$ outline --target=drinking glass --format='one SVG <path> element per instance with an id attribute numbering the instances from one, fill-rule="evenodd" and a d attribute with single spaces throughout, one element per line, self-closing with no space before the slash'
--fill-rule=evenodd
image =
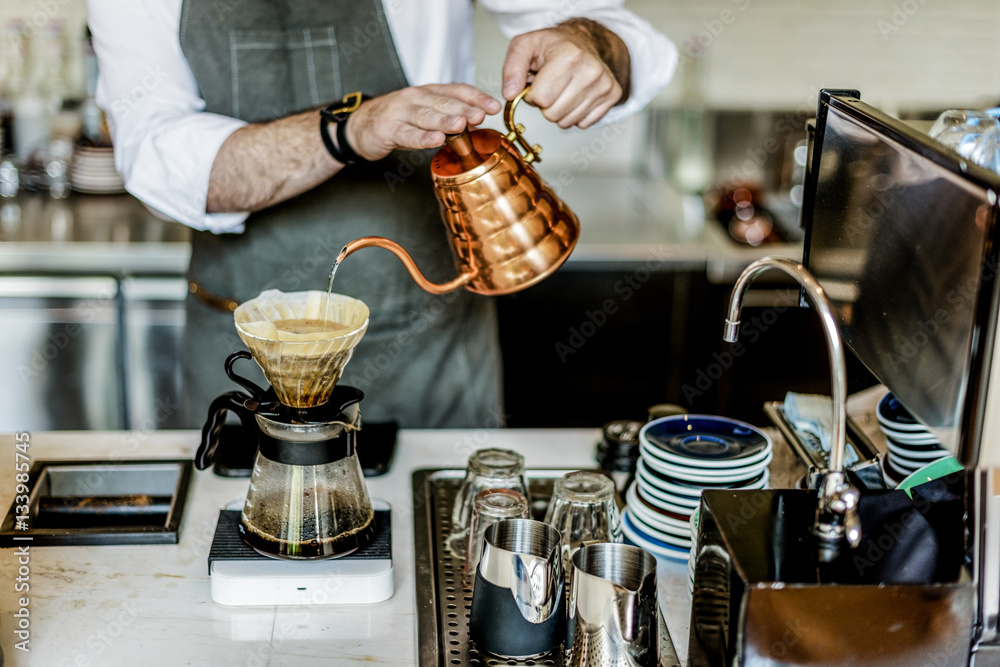
<path id="1" fill-rule="evenodd" d="M 622 543 L 622 536 L 619 513 L 614 497 L 615 486 L 613 481 L 602 473 L 587 471 L 576 471 L 565 475 L 555 482 L 552 499 L 545 517 L 545 522 L 559 531 L 561 535 L 561 551 L 566 570 L 571 571 L 570 559 L 575 551 L 584 544 L 597 543 Z"/>
<path id="2" fill-rule="evenodd" d="M 929 136 L 977 164 L 996 171 L 1000 168 L 1000 122 L 997 117 L 1000 110 L 991 109 L 986 111 L 966 110 L 949 110 L 942 113 L 935 122 L 929 131 Z"/>
<path id="3" fill-rule="evenodd" d="M 13 198 L 17 196 L 20 185 L 19 169 L 12 156 L 0 156 L 0 197 L 5 198 Z"/>
<path id="4" fill-rule="evenodd" d="M 516 491 L 525 497 L 529 498 L 524 476 L 524 459 L 519 453 L 510 450 L 490 448 L 476 451 L 469 459 L 466 475 L 456 496 L 452 512 L 451 531 L 448 542 L 453 553 L 459 557 L 465 557 L 468 546 L 469 527 L 475 498 L 482 490 L 504 488 Z"/>
<path id="5" fill-rule="evenodd" d="M 45 162 L 45 168 L 50 196 L 55 199 L 62 199 L 68 197 L 71 189 L 70 185 L 69 166 L 74 154 L 74 145 L 72 140 L 66 137 L 56 137 L 50 141 Z"/>
<path id="6" fill-rule="evenodd" d="M 473 574 L 479 562 L 483 546 L 484 535 L 488 526 L 505 519 L 526 519 L 530 518 L 527 498 L 522 493 L 509 489 L 486 489 L 476 495 L 470 522 L 465 567 L 466 576 Z"/>

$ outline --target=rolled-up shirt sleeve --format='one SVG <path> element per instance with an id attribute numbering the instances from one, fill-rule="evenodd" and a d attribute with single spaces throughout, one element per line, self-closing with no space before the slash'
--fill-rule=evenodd
<path id="1" fill-rule="evenodd" d="M 100 70 L 96 102 L 106 113 L 114 144 L 116 166 L 129 192 L 158 212 L 193 228 L 217 233 L 242 232 L 248 212 L 206 213 L 207 192 L 213 163 L 220 148 L 229 135 L 247 123 L 237 119 L 205 112 L 205 105 L 179 43 L 180 2 L 172 0 L 87 0 L 88 18 Z"/>
<path id="2" fill-rule="evenodd" d="M 508 37 L 531 31 L 554 26 L 570 18 L 588 18 L 600 23 L 621 38 L 629 51 L 631 71 L 631 90 L 629 98 L 625 103 L 614 107 L 600 120 L 601 124 L 615 122 L 645 107 L 671 79 L 678 65 L 678 53 L 674 44 L 647 21 L 625 9 L 623 0 L 577 0 L 570 2 L 563 0 L 481 0 L 481 4 L 492 14 L 502 32 Z"/>

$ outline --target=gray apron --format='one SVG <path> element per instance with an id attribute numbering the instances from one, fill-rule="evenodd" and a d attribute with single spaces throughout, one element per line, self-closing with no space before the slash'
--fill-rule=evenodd
<path id="1" fill-rule="evenodd" d="M 257 123 L 338 101 L 347 93 L 359 90 L 372 97 L 408 86 L 379 0 L 244 0 L 237 5 L 183 0 L 179 41 L 206 103 L 206 110 Z M 429 152 L 399 152 L 376 164 L 348 166 L 327 182 L 295 198 L 249 216 L 244 234 L 194 233 L 189 277 L 210 293 L 243 302 L 270 288 L 286 291 L 326 289 L 329 271 L 340 248 L 351 239 L 371 235 L 386 236 L 404 245 L 430 280 L 441 281 L 457 275 L 429 177 Z M 340 381 L 364 390 L 362 410 L 368 421 L 398 420 L 403 427 L 446 427 L 501 426 L 499 356 L 493 300 L 462 291 L 448 295 L 432 296 L 417 288 L 396 258 L 379 249 L 367 249 L 349 258 L 338 270 L 334 291 L 364 300 L 371 309 L 370 326 Z M 213 397 L 238 388 L 224 375 L 225 356 L 244 347 L 236 334 L 232 314 L 217 311 L 190 295 L 186 305 L 184 374 L 191 426 L 200 426 Z"/>

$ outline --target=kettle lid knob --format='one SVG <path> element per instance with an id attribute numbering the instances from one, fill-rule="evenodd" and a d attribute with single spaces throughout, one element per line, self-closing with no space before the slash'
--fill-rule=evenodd
<path id="1" fill-rule="evenodd" d="M 451 148 L 458 158 L 462 168 L 467 171 L 473 169 L 478 166 L 484 161 L 482 156 L 477 152 L 473 144 L 468 128 L 457 134 L 447 135 L 445 141 L 449 148 Z"/>

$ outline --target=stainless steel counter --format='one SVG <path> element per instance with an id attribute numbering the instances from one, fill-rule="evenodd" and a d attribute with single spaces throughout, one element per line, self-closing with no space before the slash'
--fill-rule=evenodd
<path id="1" fill-rule="evenodd" d="M 24 193 L 12 200 L 0 199 L 0 316 L 7 325 L 0 334 L 0 345 L 5 350 L 0 369 L 8 380 L 0 389 L 0 424 L 12 429 L 17 422 L 34 429 L 102 429 L 135 428 L 145 423 L 160 428 L 179 427 L 179 371 L 177 367 L 187 283 L 183 278 L 189 255 L 188 228 L 158 219 L 133 197 L 126 195 L 92 196 L 75 194 L 66 200 L 54 200 L 44 194 Z M 157 401 L 173 406 L 163 411 Z"/>
<path id="2" fill-rule="evenodd" d="M 184 275 L 190 253 L 188 227 L 159 219 L 131 195 L 91 195 L 75 194 L 64 200 L 53 199 L 42 193 L 23 193 L 12 200 L 0 200 L 0 270 L 4 273 L 136 275 Z"/>

